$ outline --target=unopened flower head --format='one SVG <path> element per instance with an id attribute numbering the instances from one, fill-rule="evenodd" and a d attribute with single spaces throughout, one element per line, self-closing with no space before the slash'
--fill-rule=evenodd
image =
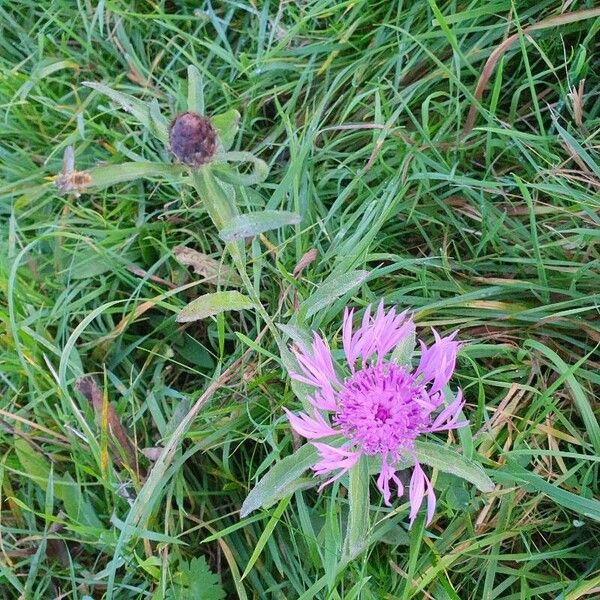
<path id="1" fill-rule="evenodd" d="M 347 365 L 345 376 L 338 375 L 327 341 L 315 333 L 312 348 L 298 347 L 292 348 L 302 372 L 290 374 L 293 378 L 315 388 L 315 394 L 311 397 L 312 411 L 308 414 L 295 415 L 285 410 L 295 431 L 310 440 L 320 453 L 320 460 L 313 468 L 318 475 L 333 475 L 321 487 L 337 479 L 353 467 L 362 455 L 381 456 L 381 467 L 377 482 L 385 503 L 389 506 L 394 485 L 399 498 L 405 492 L 397 472 L 398 461 L 407 456 L 413 459 L 414 465 L 409 487 L 410 521 L 412 525 L 425 496 L 427 497 L 427 522 L 431 522 L 435 509 L 435 495 L 431 484 L 415 455 L 414 442 L 419 435 L 459 428 L 468 423 L 459 419 L 464 403 L 460 389 L 451 404 L 445 405 L 443 390 L 454 372 L 459 343 L 454 340 L 456 333 L 444 338 L 434 331 L 434 342 L 429 348 L 421 341 L 421 363 L 413 370 L 396 363 L 392 358 L 394 350 L 414 338 L 415 326 L 406 313 L 397 314 L 394 308 L 385 313 L 382 302 L 375 313 L 368 307 L 358 328 L 353 331 L 353 310 L 346 309 L 343 322 L 343 347 Z M 340 435 L 345 441 L 340 445 L 318 441 Z"/>
<path id="2" fill-rule="evenodd" d="M 193 112 L 189 111 L 177 116 L 171 124 L 169 132 L 170 149 L 178 161 L 192 167 L 198 167 L 209 162 L 213 159 L 217 149 L 217 132 L 208 118 Z"/>

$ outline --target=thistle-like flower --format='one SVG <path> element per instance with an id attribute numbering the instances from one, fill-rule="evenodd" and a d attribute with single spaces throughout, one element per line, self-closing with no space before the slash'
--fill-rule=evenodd
<path id="1" fill-rule="evenodd" d="M 382 303 L 372 316 L 370 306 L 366 309 L 361 325 L 353 332 L 353 310 L 346 309 L 343 322 L 343 347 L 347 364 L 346 373 L 341 377 L 335 366 L 327 341 L 315 333 L 311 349 L 300 346 L 291 348 L 301 368 L 302 373 L 291 373 L 291 377 L 317 389 L 311 399 L 312 413 L 296 415 L 285 409 L 291 425 L 296 432 L 311 441 L 319 452 L 320 460 L 312 467 L 317 475 L 333 475 L 320 488 L 339 478 L 355 465 L 362 455 L 382 457 L 377 484 L 386 505 L 391 505 L 391 483 L 395 484 L 398 497 L 403 495 L 404 487 L 397 473 L 398 460 L 412 457 L 414 464 L 409 486 L 410 524 L 414 521 L 425 496 L 427 496 L 427 523 L 431 522 L 435 509 L 435 496 L 431 483 L 416 457 L 413 443 L 420 435 L 464 427 L 468 422 L 459 420 L 464 401 L 460 389 L 451 404 L 445 405 L 443 391 L 454 371 L 459 344 L 454 340 L 456 333 L 444 338 L 434 331 L 435 342 L 428 348 L 422 341 L 420 364 L 413 371 L 393 361 L 393 350 L 414 337 L 415 327 L 406 312 L 397 315 L 394 307 L 386 313 Z M 322 440 L 340 435 L 346 441 L 341 445 L 333 445 Z"/>

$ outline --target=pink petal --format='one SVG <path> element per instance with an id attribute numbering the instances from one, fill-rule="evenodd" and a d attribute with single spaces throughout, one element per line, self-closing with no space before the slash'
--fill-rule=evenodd
<path id="1" fill-rule="evenodd" d="M 335 447 L 324 443 L 316 442 L 312 442 L 312 445 L 316 447 L 323 459 L 327 461 L 336 461 L 340 460 L 344 461 L 350 459 L 357 460 L 360 455 L 360 451 L 354 451 L 348 450 L 342 447 Z"/>
<path id="2" fill-rule="evenodd" d="M 320 372 L 331 380 L 339 383 L 335 369 L 331 352 L 328 342 L 323 338 L 315 333 L 314 336 L 312 349 L 315 360 Z"/>
<path id="3" fill-rule="evenodd" d="M 436 503 L 436 499 L 434 491 L 430 482 L 426 477 L 427 486 L 428 484 L 427 499 L 427 518 L 426 525 L 429 525 L 431 522 L 435 513 Z"/>
<path id="4" fill-rule="evenodd" d="M 446 338 L 441 338 L 438 333 L 434 330 L 435 343 L 429 348 L 421 341 L 421 348 L 422 350 L 420 363 L 415 373 L 417 376 L 421 375 L 423 384 L 433 382 L 429 391 L 430 394 L 434 394 L 441 390 L 448 382 L 454 371 L 456 363 L 456 357 L 461 344 L 453 340 L 458 332 L 455 332 Z"/>
<path id="5" fill-rule="evenodd" d="M 396 314 L 396 308 L 391 308 L 386 314 L 384 304 L 382 299 L 374 315 L 371 314 L 371 308 L 370 304 L 364 312 L 361 326 L 352 334 L 352 323 L 353 311 L 346 310 L 344 317 L 343 332 L 343 341 L 344 349 L 348 363 L 352 372 L 354 372 L 356 360 L 360 356 L 364 365 L 375 353 L 377 357 L 377 363 L 381 365 L 385 356 L 407 336 L 414 332 L 414 325 L 407 315 L 406 311 L 400 314 Z"/>
<path id="6" fill-rule="evenodd" d="M 324 394 L 316 393 L 310 400 L 314 407 L 319 410 L 328 411 L 337 411 L 337 406 L 334 395 L 325 396 Z"/>
<path id="7" fill-rule="evenodd" d="M 415 331 L 415 324 L 409 319 L 406 320 L 406 313 L 402 313 L 396 317 L 395 322 L 389 324 L 389 325 L 379 338 L 378 355 L 379 362 L 381 362 L 386 355 L 405 340 L 409 335 L 411 338 Z"/>
<path id="8" fill-rule="evenodd" d="M 295 372 L 290 372 L 290 377 L 295 380 L 311 386 L 314 387 L 318 387 L 315 382 L 314 379 L 310 378 L 310 379 L 302 375 Z"/>
<path id="9" fill-rule="evenodd" d="M 425 477 L 424 473 L 418 462 L 416 462 L 412 474 L 409 487 L 409 492 L 410 512 L 409 517 L 410 525 L 412 526 L 423 500 L 425 487 L 424 481 Z"/>
<path id="10" fill-rule="evenodd" d="M 320 393 L 316 393 L 313 399 L 314 405 L 322 410 L 332 411 L 336 411 L 337 409 L 336 395 L 334 391 L 330 389 L 322 389 Z"/>
<path id="11" fill-rule="evenodd" d="M 390 498 L 391 494 L 389 483 L 390 478 L 388 471 L 388 466 L 384 460 L 380 473 L 377 480 L 377 486 L 381 492 L 383 497 L 384 502 L 387 506 L 391 506 Z"/>
<path id="12" fill-rule="evenodd" d="M 295 373 L 290 375 L 295 379 L 304 383 L 320 389 L 322 393 L 330 404 L 335 404 L 335 396 L 334 385 L 339 388 L 341 386 L 334 368 L 330 349 L 326 342 L 319 336 L 315 334 L 311 352 L 304 347 L 300 346 L 292 347 L 291 351 L 296 358 L 304 374 Z"/>
<path id="13" fill-rule="evenodd" d="M 415 459 L 415 463 L 410 483 L 409 493 L 410 507 L 411 507 L 409 517 L 410 526 L 412 526 L 420 508 L 425 494 L 427 495 L 427 519 L 426 524 L 428 525 L 431 521 L 435 512 L 436 502 L 435 494 L 430 482 L 419 463 Z"/>
<path id="14" fill-rule="evenodd" d="M 344 311 L 342 334 L 342 338 L 343 346 L 347 361 L 351 371 L 354 373 L 355 369 L 355 364 L 357 355 L 354 351 L 353 343 L 352 329 L 354 310 L 346 307 Z"/>
<path id="15" fill-rule="evenodd" d="M 433 432 L 459 428 L 468 424 L 468 421 L 457 422 L 457 421 L 464 406 L 464 401 L 462 395 L 462 391 L 458 390 L 456 397 L 453 402 L 444 408 L 436 418 L 431 427 L 426 430 L 429 432 Z"/>
<path id="16" fill-rule="evenodd" d="M 367 306 L 367 307 L 363 316 L 362 325 L 361 329 L 367 329 L 369 325 L 371 318 L 371 305 Z"/>
<path id="17" fill-rule="evenodd" d="M 334 411 L 338 408 L 335 399 L 335 394 L 332 388 L 326 388 L 324 391 L 321 387 L 321 391 L 316 393 L 310 400 L 312 404 L 316 408 L 321 410 Z M 290 372 L 290 377 L 295 380 L 316 388 L 315 382 L 307 378 L 294 372 Z"/>
<path id="18" fill-rule="evenodd" d="M 376 344 L 376 340 L 373 334 L 373 323 L 376 316 L 371 321 L 371 306 L 369 304 L 363 318 L 362 326 L 359 331 L 361 335 L 360 353 L 362 358 L 363 364 L 366 363 L 375 350 Z M 378 310 L 382 309 L 382 301 Z"/>
<path id="19" fill-rule="evenodd" d="M 379 306 L 371 327 L 371 336 L 374 342 L 373 347 L 377 354 L 377 363 L 380 365 L 384 358 L 405 336 L 409 332 L 410 321 L 406 321 L 406 311 L 396 316 L 396 311 L 393 306 L 386 314 L 384 310 L 383 300 Z"/>
<path id="20" fill-rule="evenodd" d="M 355 370 L 355 364 L 362 351 L 366 341 L 364 333 L 368 330 L 371 307 L 369 305 L 366 309 L 362 321 L 362 326 L 358 328 L 355 332 L 352 332 L 352 326 L 353 310 L 347 311 L 344 316 L 343 333 L 343 343 L 347 361 L 352 372 Z"/>
<path id="21" fill-rule="evenodd" d="M 329 425 L 327 423 L 320 414 L 316 413 L 315 417 L 313 418 L 303 413 L 295 415 L 285 408 L 283 408 L 293 429 L 299 434 L 308 439 L 321 438 L 337 434 L 338 432 Z"/>
<path id="22" fill-rule="evenodd" d="M 396 475 L 394 466 L 388 463 L 388 459 L 385 455 L 382 459 L 382 464 L 380 473 L 377 480 L 377 487 L 382 493 L 384 502 L 387 506 L 391 506 L 390 498 L 391 494 L 390 486 L 389 483 L 391 479 L 397 486 L 398 497 L 402 496 L 404 490 L 403 485 L 399 478 Z"/>
<path id="23" fill-rule="evenodd" d="M 330 349 L 327 341 L 315 333 L 313 344 L 313 355 L 315 359 L 315 362 L 320 372 L 327 378 L 333 382 L 335 382 L 339 385 L 337 374 L 336 374 Z"/>
<path id="24" fill-rule="evenodd" d="M 334 471 L 340 468 L 340 472 L 336 474 L 333 478 L 323 483 L 318 490 L 320 490 L 328 484 L 334 481 L 345 474 L 348 470 L 354 466 L 360 457 L 361 453 L 357 451 L 349 451 L 342 448 L 337 448 L 323 443 L 315 442 L 311 442 L 318 450 L 322 460 L 316 463 L 312 468 L 317 475 L 323 475 Z"/>

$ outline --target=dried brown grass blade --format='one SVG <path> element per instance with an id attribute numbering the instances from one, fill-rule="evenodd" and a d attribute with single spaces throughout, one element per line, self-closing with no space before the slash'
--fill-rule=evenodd
<path id="1" fill-rule="evenodd" d="M 304 254 L 296 265 L 293 270 L 293 275 L 296 279 L 300 277 L 303 271 L 313 262 L 317 259 L 318 255 L 318 251 L 313 247 Z"/>
<path id="2" fill-rule="evenodd" d="M 478 109 L 478 105 L 499 60 L 504 54 L 519 38 L 520 33 L 515 33 L 502 42 L 490 55 L 484 67 L 474 93 L 474 102 L 471 106 L 463 128 L 462 137 L 466 137 L 472 130 L 476 120 Z M 521 32 L 524 36 L 536 31 L 555 27 L 593 18 L 600 18 L 600 8 L 594 8 L 560 15 L 548 18 L 527 27 Z"/>
<path id="3" fill-rule="evenodd" d="M 109 432 L 115 437 L 112 441 L 113 459 L 119 465 L 135 469 L 138 463 L 135 449 L 112 404 L 108 403 L 106 415 L 103 393 L 92 376 L 84 376 L 77 381 L 75 387 L 90 403 L 93 409 L 98 423 L 102 423 L 103 417 L 107 418 Z"/>

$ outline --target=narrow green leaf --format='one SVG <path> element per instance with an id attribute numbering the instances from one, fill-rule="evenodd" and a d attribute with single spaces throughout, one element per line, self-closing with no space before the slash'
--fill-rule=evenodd
<path id="1" fill-rule="evenodd" d="M 247 237 L 252 237 L 269 230 L 276 229 L 288 225 L 296 224 L 300 222 L 301 218 L 298 214 L 286 211 L 265 210 L 264 211 L 237 216 L 231 219 L 228 225 L 219 232 L 219 235 L 223 241 L 227 242 L 240 240 Z"/>
<path id="2" fill-rule="evenodd" d="M 241 577 L 241 581 L 249 574 L 257 560 L 272 534 L 283 513 L 290 502 L 291 497 L 289 496 L 280 501 L 272 516 L 260 537 Z"/>
<path id="3" fill-rule="evenodd" d="M 562 380 L 564 380 L 570 389 L 572 398 L 580 413 L 587 432 L 594 448 L 597 454 L 600 454 L 600 424 L 582 386 L 576 378 L 571 367 L 555 352 L 542 343 L 530 339 L 526 341 L 525 345 L 535 349 L 554 365 Z"/>
<path id="4" fill-rule="evenodd" d="M 393 546 L 404 545 L 409 545 L 411 539 L 406 531 L 401 525 L 406 519 L 406 515 L 403 511 L 390 518 L 379 521 L 375 526 L 369 538 L 369 544 L 373 544 L 379 541 Z"/>
<path id="5" fill-rule="evenodd" d="M 187 105 L 189 111 L 204 115 L 204 85 L 202 75 L 199 70 L 195 65 L 189 65 L 187 70 L 188 92 L 188 98 Z"/>
<path id="6" fill-rule="evenodd" d="M 369 508 L 370 504 L 369 493 L 369 475 L 368 460 L 366 456 L 363 456 L 350 471 L 348 492 L 349 508 L 348 522 L 344 546 L 344 552 L 349 559 L 356 557 L 364 549 L 368 539 L 368 534 L 370 527 Z"/>
<path id="7" fill-rule="evenodd" d="M 24 438 L 20 437 L 16 437 L 14 443 L 15 452 L 24 471 L 41 489 L 46 490 L 51 471 L 51 466 L 43 454 L 36 452 Z"/>
<path id="8" fill-rule="evenodd" d="M 561 595 L 557 597 L 557 600 L 578 600 L 585 597 L 590 598 L 590 594 L 595 594 L 600 588 L 600 575 L 596 575 L 588 579 L 584 579 L 571 589 L 566 596 Z"/>
<path id="9" fill-rule="evenodd" d="M 211 122 L 217 131 L 222 151 L 226 152 L 231 148 L 239 127 L 239 123 L 241 116 L 237 110 L 232 109 L 224 113 L 211 117 Z"/>
<path id="10" fill-rule="evenodd" d="M 244 517 L 259 508 L 268 506 L 281 497 L 283 490 L 290 486 L 318 461 L 319 455 L 317 450 L 312 444 L 305 444 L 299 450 L 277 462 L 259 481 L 247 496 L 241 507 L 240 517 Z"/>
<path id="11" fill-rule="evenodd" d="M 130 535 L 153 541 L 164 543 L 177 545 L 178 544 L 187 544 L 183 540 L 158 532 L 153 531 L 141 526 L 133 526 L 128 524 L 120 519 L 114 514 L 113 514 L 110 519 L 111 524 L 115 526 L 115 528 L 121 531 L 126 529 Z"/>
<path id="12" fill-rule="evenodd" d="M 553 123 L 559 134 L 572 151 L 593 171 L 596 177 L 600 177 L 600 166 L 589 152 L 566 130 L 561 126 L 556 117 L 552 116 Z"/>
<path id="13" fill-rule="evenodd" d="M 253 168 L 252 172 L 248 174 L 242 174 L 235 170 L 230 165 L 224 164 L 216 164 L 213 168 L 214 172 L 222 180 L 235 185 L 248 186 L 263 182 L 267 177 L 270 169 L 266 163 L 249 152 L 239 152 L 228 152 L 218 155 L 215 160 L 227 163 L 251 163 Z"/>
<path id="14" fill-rule="evenodd" d="M 146 162 L 128 162 L 116 165 L 110 165 L 94 167 L 89 170 L 84 172 L 90 176 L 90 182 L 83 187 L 91 187 L 103 189 L 112 185 L 144 178 L 166 178 L 171 180 L 180 177 L 184 170 L 182 166 L 173 164 L 156 163 Z"/>
<path id="15" fill-rule="evenodd" d="M 278 323 L 277 327 L 295 343 L 310 347 L 312 340 L 311 332 L 308 328 L 295 324 L 289 324 Z"/>
<path id="16" fill-rule="evenodd" d="M 245 309 L 250 309 L 254 307 L 253 302 L 246 296 L 237 291 L 224 291 L 204 295 L 191 302 L 181 310 L 177 317 L 177 323 L 190 322 L 200 320 L 223 312 L 235 310 L 238 311 Z"/>
<path id="17" fill-rule="evenodd" d="M 521 485 L 526 484 L 531 486 L 532 490 L 543 494 L 558 504 L 570 510 L 588 517 L 596 521 L 600 521 L 600 501 L 590 498 L 586 498 L 560 488 L 546 481 L 538 475 L 529 471 L 514 461 L 509 459 L 505 467 L 500 470 L 494 472 L 494 478 L 500 483 L 507 485 L 512 485 L 516 484 Z"/>
<path id="18" fill-rule="evenodd" d="M 149 104 L 149 109 L 151 122 L 151 126 L 158 138 L 167 146 L 169 142 L 169 122 L 166 117 L 162 114 L 159 103 L 155 97 Z"/>
<path id="19" fill-rule="evenodd" d="M 151 129 L 150 109 L 147 103 L 128 94 L 117 91 L 104 84 L 86 81 L 82 84 L 91 88 L 107 96 L 117 104 L 125 111 L 133 115 L 140 123 Z"/>
<path id="20" fill-rule="evenodd" d="M 235 189 L 230 185 L 217 179 L 212 171 L 212 165 L 205 165 L 205 166 L 192 172 L 192 181 L 195 188 L 203 202 L 213 222 L 217 229 L 221 229 L 231 222 L 232 218 L 237 214 L 237 207 L 235 201 Z"/>
<path id="21" fill-rule="evenodd" d="M 356 288 L 364 282 L 370 273 L 365 270 L 356 270 L 339 275 L 331 276 L 322 284 L 318 286 L 313 294 L 306 300 L 302 303 L 301 308 L 305 313 L 307 319 L 332 304 L 337 299 Z"/>
<path id="22" fill-rule="evenodd" d="M 24 438 L 18 437 L 14 441 L 15 452 L 24 472 L 42 489 L 52 494 L 58 499 L 63 501 L 66 514 L 75 522 L 80 522 L 87 526 L 99 529 L 103 527 L 92 506 L 84 497 L 78 483 L 67 473 L 64 478 L 55 477 L 52 471 L 51 465 L 43 455 L 36 451 Z M 48 491 L 49 483 L 53 486 L 53 490 Z"/>
<path id="23" fill-rule="evenodd" d="M 494 489 L 494 484 L 480 464 L 466 458 L 451 448 L 437 443 L 417 440 L 415 442 L 415 452 L 416 456 L 419 461 L 443 472 L 455 475 L 473 484 L 482 492 L 492 492 Z"/>
<path id="24" fill-rule="evenodd" d="M 27 98 L 32 89 L 44 79 L 58 71 L 64 69 L 69 69 L 78 70 L 81 68 L 79 64 L 70 60 L 58 60 L 56 61 L 42 61 L 39 66 L 34 67 L 32 72 L 25 82 L 16 93 L 16 94 L 22 102 Z"/>
<path id="25" fill-rule="evenodd" d="M 96 513 L 92 503 L 84 497 L 82 489 L 78 482 L 74 480 L 70 474 L 66 473 L 61 482 L 55 484 L 55 495 L 62 500 L 65 512 L 74 522 L 79 522 L 87 526 L 99 529 L 105 528 Z"/>

